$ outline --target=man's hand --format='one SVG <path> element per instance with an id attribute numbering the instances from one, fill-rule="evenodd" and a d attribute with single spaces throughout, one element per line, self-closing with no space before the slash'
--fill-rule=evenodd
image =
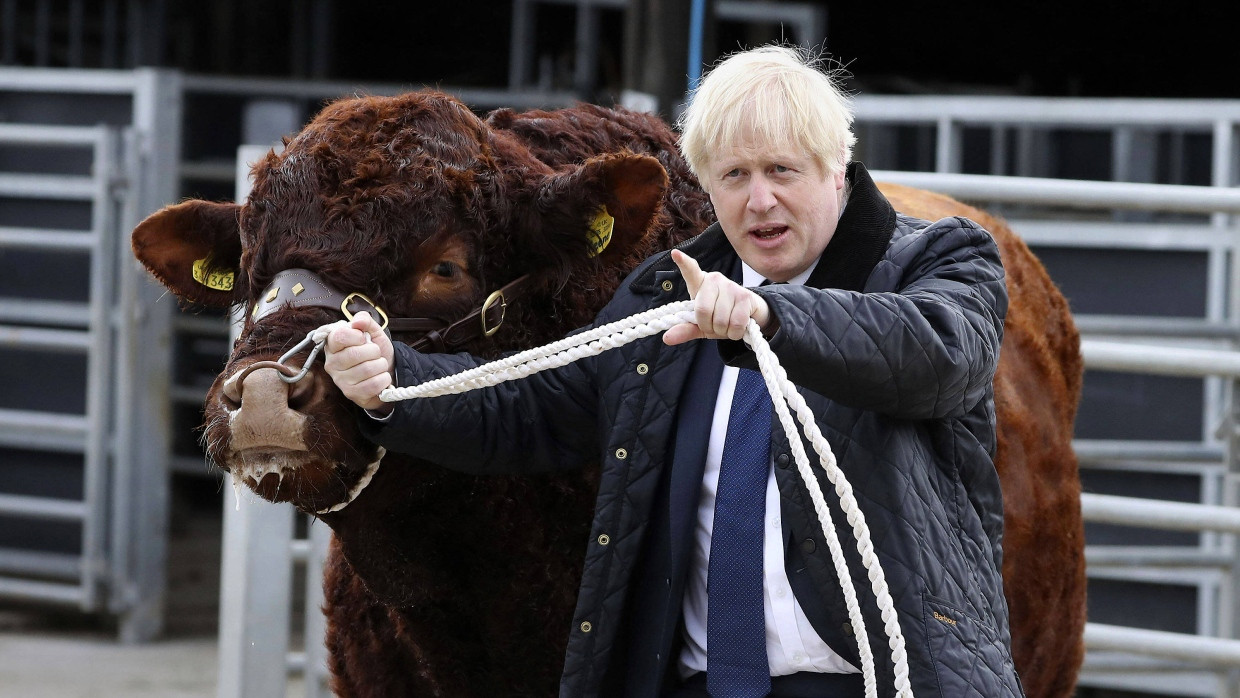
<path id="1" fill-rule="evenodd" d="M 770 319 L 769 306 L 760 296 L 717 272 L 704 273 L 694 259 L 678 250 L 672 250 L 671 255 L 685 279 L 690 296 L 695 302 L 695 318 L 698 324 L 684 323 L 674 326 L 665 332 L 663 340 L 668 345 L 674 345 L 695 339 L 727 339 L 738 340 L 742 338 L 749 318 L 753 318 L 761 328 L 765 329 Z"/>
<path id="2" fill-rule="evenodd" d="M 392 405 L 379 400 L 379 392 L 393 384 L 394 350 L 391 342 L 380 326 L 366 311 L 356 313 L 348 325 L 338 326 L 330 332 L 326 340 L 324 366 L 328 374 L 346 397 L 363 408 L 384 414 L 391 412 Z"/>

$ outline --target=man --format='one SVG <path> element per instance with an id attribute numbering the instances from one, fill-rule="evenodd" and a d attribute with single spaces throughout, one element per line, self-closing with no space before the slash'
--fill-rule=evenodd
<path id="1" fill-rule="evenodd" d="M 704 79 L 683 119 L 682 151 L 713 202 L 719 222 L 676 250 L 651 257 L 629 276 L 595 321 L 600 325 L 691 296 L 697 322 L 528 379 L 452 397 L 387 405 L 376 398 L 394 373 L 411 385 L 479 364 L 469 356 L 423 355 L 391 342 L 364 313 L 328 337 L 326 369 L 346 396 L 373 413 L 366 430 L 377 443 L 455 468 L 509 473 L 568 467 L 602 456 L 599 495 L 561 683 L 561 696 L 862 696 L 861 661 L 825 539 L 781 429 L 771 430 L 770 402 L 754 372 L 754 355 L 738 340 L 752 317 L 813 411 L 867 518 L 906 640 L 913 692 L 918 696 L 1021 696 L 1012 663 L 1001 569 L 1002 501 L 993 461 L 995 440 L 992 384 L 1008 301 L 998 252 L 988 233 L 966 220 L 921 221 L 896 214 L 852 155 L 851 114 L 847 98 L 809 55 L 786 47 L 767 47 L 730 56 Z M 893 665 L 869 584 L 843 518 L 837 518 L 875 659 L 880 696 L 893 694 Z M 837 513 L 839 504 L 819 470 L 824 490 Z"/>

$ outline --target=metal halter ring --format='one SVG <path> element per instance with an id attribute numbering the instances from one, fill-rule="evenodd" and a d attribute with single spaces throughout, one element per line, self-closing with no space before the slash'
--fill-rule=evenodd
<path id="1" fill-rule="evenodd" d="M 386 330 L 389 320 L 385 312 L 375 303 L 365 295 L 357 292 L 352 292 L 342 302 L 340 308 L 346 319 L 350 321 L 354 318 L 354 314 L 348 310 L 349 303 L 356 297 L 362 300 L 374 309 L 382 319 L 381 328 Z"/>
<path id="2" fill-rule="evenodd" d="M 503 323 L 506 313 L 506 300 L 502 289 L 494 291 L 490 294 L 481 306 L 480 315 L 484 336 L 489 337 L 496 333 Z M 488 328 L 487 321 L 487 313 L 497 300 L 500 305 L 500 316 L 499 320 L 494 327 Z"/>

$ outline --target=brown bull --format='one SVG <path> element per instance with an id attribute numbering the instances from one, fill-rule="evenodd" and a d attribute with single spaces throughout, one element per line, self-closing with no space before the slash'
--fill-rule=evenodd
<path id="1" fill-rule="evenodd" d="M 485 356 L 546 343 L 589 321 L 637 262 L 700 231 L 713 220 L 708 200 L 676 151 L 674 134 L 655 117 L 585 105 L 556 112 L 494 112 L 483 122 L 455 99 L 432 91 L 395 97 L 345 100 L 329 106 L 278 154 L 272 153 L 254 166 L 254 189 L 245 205 L 191 201 L 164 209 L 144 221 L 133 233 L 134 253 L 159 280 L 186 301 L 251 310 L 225 370 L 207 395 L 204 440 L 210 458 L 259 495 L 318 515 L 336 533 L 324 584 L 333 688 L 344 696 L 442 695 L 446 696 L 553 695 L 556 689 L 594 500 L 593 469 L 567 476 L 471 477 L 378 449 L 358 434 L 355 409 L 315 365 L 304 379 L 287 385 L 271 364 L 317 326 L 341 319 L 341 311 L 380 308 L 391 318 L 394 338 L 436 351 L 467 351 Z M 1028 248 L 1000 221 L 945 197 L 901 187 L 882 187 L 898 211 L 924 218 L 963 215 L 977 220 L 998 238 L 1007 272 L 1011 303 L 996 386 L 999 433 L 998 465 L 1006 499 L 1005 575 L 1016 665 L 1030 696 L 1069 696 L 1081 661 L 1085 585 L 1076 461 L 1069 446 L 1081 375 L 1078 339 L 1064 301 Z M 616 219 L 607 245 L 587 232 L 602 206 Z M 291 269 L 301 288 L 273 279 Z M 505 287 L 506 309 L 492 292 Z"/>

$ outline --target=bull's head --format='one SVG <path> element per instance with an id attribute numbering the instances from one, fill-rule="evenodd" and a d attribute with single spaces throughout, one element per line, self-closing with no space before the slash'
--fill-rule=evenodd
<path id="1" fill-rule="evenodd" d="M 365 298 L 393 318 L 418 318 L 448 326 L 480 308 L 491 293 L 528 274 L 521 299 L 510 298 L 501 324 L 492 338 L 472 332 L 462 348 L 482 354 L 548 340 L 568 322 L 579 323 L 589 317 L 556 294 L 564 287 L 596 308 L 599 270 L 628 268 L 661 209 L 668 178 L 657 159 L 629 153 L 605 155 L 553 171 L 507 132 L 492 129 L 458 101 L 443 94 L 424 92 L 395 97 L 345 100 L 329 106 L 279 153 L 271 152 L 253 167 L 253 190 L 245 204 L 188 201 L 154 213 L 135 229 L 132 239 L 135 255 L 157 279 L 186 301 L 212 306 L 244 305 L 246 319 L 227 365 L 207 395 L 203 441 L 211 459 L 267 500 L 292 502 L 305 511 L 322 512 L 349 500 L 383 454 L 355 429 L 356 407 L 343 398 L 319 366 L 298 382 L 286 383 L 275 368 L 245 369 L 282 356 L 316 327 L 343 318 L 335 303 L 303 303 L 276 277 L 287 270 L 302 270 L 338 298 Z M 427 332 L 402 334 L 394 324 L 394 340 L 414 343 Z M 590 232 L 605 217 L 609 242 Z"/>

